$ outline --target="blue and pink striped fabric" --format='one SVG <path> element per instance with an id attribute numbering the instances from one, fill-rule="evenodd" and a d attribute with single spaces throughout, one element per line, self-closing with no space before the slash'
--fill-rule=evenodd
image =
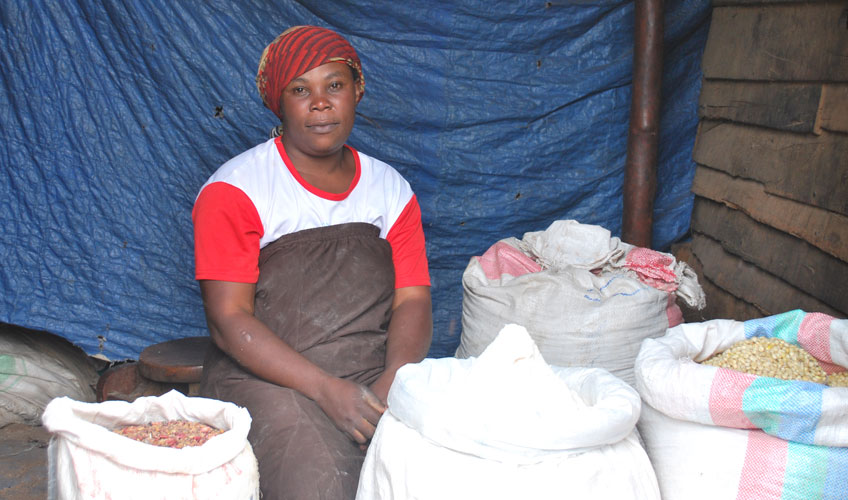
<path id="1" fill-rule="evenodd" d="M 719 368 L 714 377 L 710 392 L 710 414 L 715 425 L 739 428 L 758 428 L 773 436 L 803 444 L 817 444 L 815 433 L 822 414 L 824 391 L 833 389 L 821 384 L 801 381 L 790 381 L 747 374 L 728 369 Z M 834 318 L 820 313 L 806 313 L 800 309 L 781 314 L 744 322 L 744 338 L 761 337 L 779 338 L 791 344 L 802 347 L 818 359 L 826 373 L 833 373 L 844 369 L 832 363 L 830 348 L 831 324 Z"/>
<path id="2" fill-rule="evenodd" d="M 739 483 L 737 500 L 848 500 L 848 448 L 808 445 L 784 440 L 759 431 L 749 431 L 745 459 Z"/>
<path id="3" fill-rule="evenodd" d="M 741 500 L 848 500 L 848 388 L 759 376 L 701 364 L 705 360 L 742 340 L 758 336 L 782 339 L 811 353 L 828 374 L 843 371 L 848 364 L 848 320 L 835 318 L 825 314 L 794 311 L 749 321 L 715 320 L 671 328 L 663 338 L 645 340 L 635 362 L 636 383 L 643 400 L 651 410 L 640 424 L 652 459 L 657 464 L 663 495 L 675 500 L 723 498 Z M 714 488 L 703 478 L 705 474 L 713 481 L 719 476 L 724 482 Z M 715 464 L 715 458 L 726 456 L 722 464 Z M 689 473 L 685 462 L 697 469 Z M 721 472 L 707 474 L 713 468 Z"/>
<path id="4" fill-rule="evenodd" d="M 848 447 L 815 446 L 816 431 L 822 415 L 824 390 L 833 390 L 824 385 L 800 381 L 790 381 L 751 375 L 719 368 L 711 386 L 710 411 L 716 425 L 740 428 L 760 428 L 749 433 L 748 444 L 737 500 L 827 500 L 848 498 Z M 830 348 L 830 325 L 834 318 L 820 313 L 808 313 L 797 310 L 773 316 L 744 322 L 745 338 L 758 336 L 779 338 L 791 344 L 802 347 L 819 361 L 826 373 L 833 373 L 844 369 L 832 363 Z M 759 478 L 766 474 L 771 478 L 782 477 L 783 483 L 768 482 L 766 488 Z"/>

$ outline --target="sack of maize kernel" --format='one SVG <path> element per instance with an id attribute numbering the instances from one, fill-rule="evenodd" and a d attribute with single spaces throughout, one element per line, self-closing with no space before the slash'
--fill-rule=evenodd
<path id="1" fill-rule="evenodd" d="M 545 358 L 550 364 L 566 367 L 596 367 L 605 369 L 629 384 L 633 384 L 632 368 L 641 340 L 663 335 L 667 328 L 682 323 L 682 314 L 676 302 L 678 296 L 693 307 L 704 308 L 704 294 L 692 269 L 685 262 L 677 262 L 672 255 L 626 244 L 601 227 L 569 220 L 555 222 L 545 231 L 525 233 L 522 240 L 507 238 L 496 243 L 481 256 L 472 257 L 463 275 L 462 334 L 455 356 L 461 358 L 479 355 L 504 325 L 511 323 L 525 325 Z"/>
<path id="2" fill-rule="evenodd" d="M 251 420 L 247 410 L 230 403 L 205 398 L 187 397 L 175 390 L 161 396 L 137 398 L 134 402 L 114 401 L 87 404 L 64 397 L 54 399 L 47 406 L 42 417 L 43 425 L 52 435 L 48 449 L 48 499 L 79 498 L 104 499 L 111 498 L 134 499 L 259 499 L 259 479 L 257 462 L 247 438 Z M 180 447 L 180 438 L 156 445 L 123 435 L 130 426 L 144 426 L 155 422 L 192 422 L 201 423 L 223 432 L 213 436 L 198 446 Z"/>
<path id="3" fill-rule="evenodd" d="M 659 491 L 651 465 L 634 429 L 641 405 L 635 390 L 605 370 L 596 368 L 564 368 L 547 365 L 525 328 L 507 324 L 480 357 L 464 359 L 451 358 L 429 359 L 400 368 L 388 395 L 388 410 L 382 416 L 365 458 L 356 499 L 361 500 L 441 500 L 483 498 L 490 500 L 527 498 L 537 500 L 570 498 L 659 500 Z"/>
<path id="4" fill-rule="evenodd" d="M 843 371 L 848 364 L 848 320 L 797 310 L 749 321 L 718 320 L 679 325 L 660 338 L 644 340 L 635 363 L 636 386 L 645 404 L 637 426 L 655 470 L 663 500 L 779 499 L 783 500 L 848 499 L 848 388 L 831 386 L 807 380 L 825 380 L 814 372 L 818 369 L 828 375 Z M 779 339 L 812 355 L 818 366 L 806 366 L 787 349 L 774 349 L 773 358 L 792 357 L 770 376 L 756 375 L 758 362 L 746 362 L 748 373 L 704 362 L 721 353 L 728 352 L 756 337 Z M 763 371 L 772 369 L 761 362 Z"/>

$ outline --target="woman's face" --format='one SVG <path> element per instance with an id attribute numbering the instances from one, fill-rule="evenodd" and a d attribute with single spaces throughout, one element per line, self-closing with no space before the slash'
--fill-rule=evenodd
<path id="1" fill-rule="evenodd" d="M 283 91 L 281 102 L 283 121 L 283 142 L 290 155 L 297 152 L 311 156 L 327 156 L 337 152 L 342 148 L 351 133 L 355 119 L 355 108 L 358 101 L 358 90 L 350 66 L 341 62 L 331 62 L 313 69 L 294 79 Z"/>

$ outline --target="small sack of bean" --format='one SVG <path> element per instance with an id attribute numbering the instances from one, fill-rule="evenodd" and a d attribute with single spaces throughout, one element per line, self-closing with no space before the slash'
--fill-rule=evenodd
<path id="1" fill-rule="evenodd" d="M 777 378 L 785 380 L 798 380 L 824 384 L 834 387 L 848 387 L 848 370 L 828 375 L 815 358 L 803 349 L 778 338 L 753 337 L 746 340 L 738 342 L 725 351 L 721 352 L 702 362 L 702 364 L 731 369 L 750 374 Z"/>
<path id="2" fill-rule="evenodd" d="M 211 438 L 225 432 L 200 422 L 195 422 L 183 420 L 171 420 L 169 421 L 153 422 L 146 424 L 125 426 L 112 431 L 134 440 L 157 446 L 177 448 L 183 448 L 189 446 L 200 446 Z"/>

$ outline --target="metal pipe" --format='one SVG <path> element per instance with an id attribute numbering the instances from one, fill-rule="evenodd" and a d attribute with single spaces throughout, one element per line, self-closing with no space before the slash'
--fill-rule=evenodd
<path id="1" fill-rule="evenodd" d="M 622 240 L 633 245 L 650 248 L 653 222 L 653 205 L 656 188 L 656 168 L 659 132 L 663 54 L 663 0 L 635 0 L 634 54 L 633 59 L 633 82 L 623 195 Z"/>

